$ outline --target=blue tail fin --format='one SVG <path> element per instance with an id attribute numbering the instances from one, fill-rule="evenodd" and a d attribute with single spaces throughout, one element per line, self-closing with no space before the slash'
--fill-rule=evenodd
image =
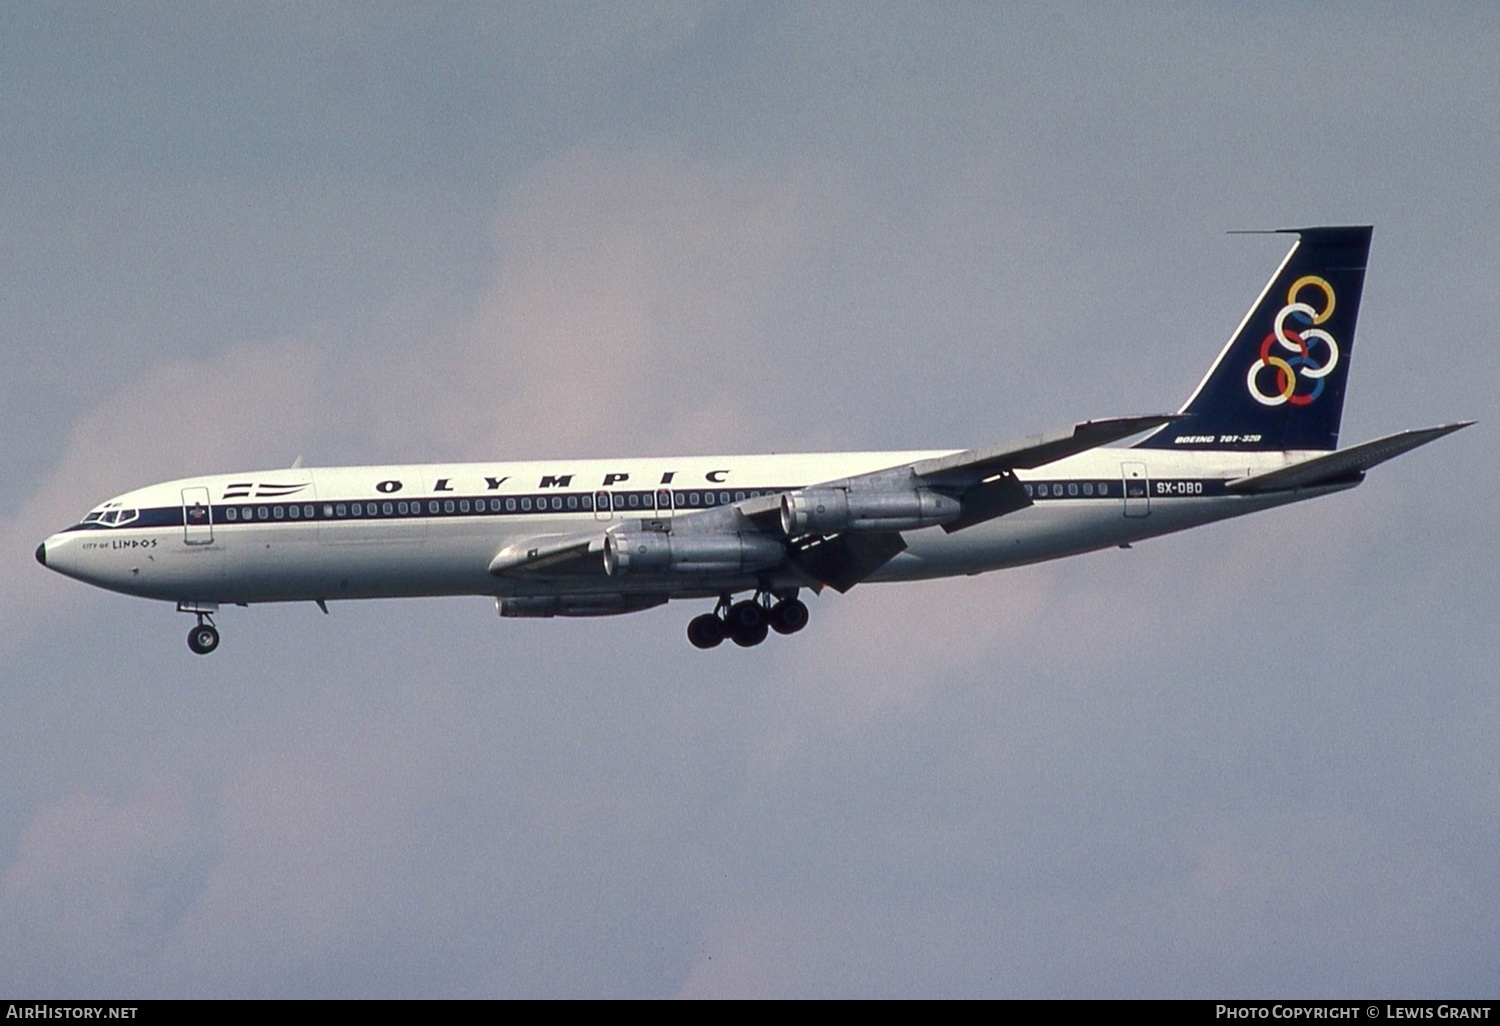
<path id="1" fill-rule="evenodd" d="M 1181 412 L 1186 416 L 1139 442 L 1137 447 L 1200 450 L 1335 450 L 1372 230 L 1371 226 L 1288 229 L 1300 238 Z"/>

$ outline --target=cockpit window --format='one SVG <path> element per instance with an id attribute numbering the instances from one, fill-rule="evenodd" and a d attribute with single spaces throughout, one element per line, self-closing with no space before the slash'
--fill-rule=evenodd
<path id="1" fill-rule="evenodd" d="M 83 524 L 97 523 L 107 526 L 114 527 L 123 526 L 133 522 L 139 518 L 139 511 L 135 509 L 112 509 L 92 512 L 84 518 Z"/>

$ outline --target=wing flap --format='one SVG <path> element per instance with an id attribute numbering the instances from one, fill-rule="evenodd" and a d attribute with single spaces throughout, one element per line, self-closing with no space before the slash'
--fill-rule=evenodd
<path id="1" fill-rule="evenodd" d="M 962 512 L 958 518 L 942 525 L 944 533 L 952 533 L 1005 515 L 1031 506 L 1033 501 L 1013 473 L 1005 472 L 996 479 L 984 482 L 966 490 L 959 496 Z"/>
<path id="2" fill-rule="evenodd" d="M 880 532 L 860 533 L 848 532 L 831 538 L 819 539 L 789 554 L 790 561 L 816 582 L 830 586 L 842 594 L 847 592 L 907 548 L 905 541 L 898 532 Z"/>
<path id="3" fill-rule="evenodd" d="M 1250 494 L 1297 489 L 1335 483 L 1354 478 L 1377 465 L 1470 425 L 1472 420 L 1452 424 L 1406 431 L 1300 462 L 1288 467 L 1232 481 L 1225 487 L 1232 492 Z"/>

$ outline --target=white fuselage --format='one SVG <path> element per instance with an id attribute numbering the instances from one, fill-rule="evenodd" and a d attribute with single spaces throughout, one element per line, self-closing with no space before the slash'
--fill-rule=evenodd
<path id="1" fill-rule="evenodd" d="M 102 588 L 190 605 L 445 595 L 515 597 L 597 593 L 689 598 L 760 587 L 794 588 L 809 582 L 792 576 L 714 578 L 675 574 L 610 576 L 602 572 L 494 577 L 487 567 L 504 546 L 535 537 L 604 530 L 632 519 L 662 519 L 947 454 L 923 451 L 293 469 L 184 479 L 132 491 L 100 505 L 81 523 L 50 537 L 39 552 L 48 567 Z M 1225 482 L 1293 464 L 1312 453 L 1236 453 L 1100 448 L 1017 475 L 1033 496 L 1033 506 L 949 534 L 938 526 L 903 533 L 908 547 L 868 579 L 894 581 L 979 573 L 1118 545 L 1339 490 L 1349 483 L 1252 496 L 1225 493 Z"/>

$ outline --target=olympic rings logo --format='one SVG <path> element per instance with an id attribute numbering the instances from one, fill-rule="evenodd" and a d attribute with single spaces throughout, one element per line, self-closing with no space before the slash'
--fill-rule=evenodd
<path id="1" fill-rule="evenodd" d="M 1287 302 L 1276 315 L 1273 330 L 1262 342 L 1257 360 L 1248 368 L 1247 385 L 1251 396 L 1260 404 L 1273 407 L 1288 403 L 1298 406 L 1309 405 L 1322 394 L 1326 377 L 1336 368 L 1339 358 L 1339 348 L 1333 337 L 1319 327 L 1329 319 L 1335 309 L 1335 292 L 1326 279 L 1313 275 L 1306 275 L 1293 283 L 1287 295 Z M 1275 370 L 1274 391 L 1264 392 L 1261 385 L 1263 372 Z M 1318 306 L 1300 300 L 1304 291 L 1322 294 Z M 1326 350 L 1321 363 L 1314 361 L 1313 351 L 1320 343 Z M 1310 391 L 1297 392 L 1301 379 L 1313 381 Z M 1273 346 L 1280 347 L 1273 356 Z"/>

